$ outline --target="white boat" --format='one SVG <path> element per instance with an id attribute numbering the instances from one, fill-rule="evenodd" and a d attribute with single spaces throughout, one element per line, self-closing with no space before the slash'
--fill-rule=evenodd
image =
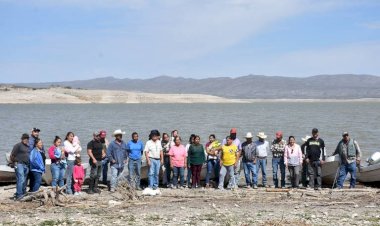
<path id="1" fill-rule="evenodd" d="M 6 165 L 0 165 L 0 183 L 14 183 L 16 182 L 16 178 L 15 169 L 10 167 Z"/>
<path id="2" fill-rule="evenodd" d="M 369 165 L 361 167 L 359 169 L 357 172 L 357 181 L 364 183 L 376 182 L 380 182 L 380 163 L 377 164 Z"/>
<path id="3" fill-rule="evenodd" d="M 321 168 L 322 172 L 322 184 L 325 185 L 331 185 L 333 184 L 336 177 L 337 171 L 338 169 L 340 164 L 340 160 L 339 155 L 333 155 L 335 156 L 330 156 L 326 158 L 325 162 L 322 166 Z"/>

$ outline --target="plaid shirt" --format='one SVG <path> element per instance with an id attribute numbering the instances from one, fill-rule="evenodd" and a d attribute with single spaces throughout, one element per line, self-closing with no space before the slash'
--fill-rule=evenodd
<path id="1" fill-rule="evenodd" d="M 275 140 L 273 140 L 271 147 L 272 155 L 273 153 L 273 158 L 283 158 L 284 154 L 285 147 L 286 145 L 286 141 L 282 139 L 279 143 L 276 138 Z"/>

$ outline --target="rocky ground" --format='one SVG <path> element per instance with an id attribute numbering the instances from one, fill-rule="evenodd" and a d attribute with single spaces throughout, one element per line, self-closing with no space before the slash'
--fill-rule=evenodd
<path id="1" fill-rule="evenodd" d="M 240 188 L 234 191 L 227 190 L 223 191 L 211 189 L 185 189 L 181 190 L 161 189 L 162 194 L 154 197 L 142 196 L 140 191 L 136 200 L 126 200 L 125 193 L 122 189 L 112 194 L 104 187 L 100 195 L 90 195 L 72 196 L 68 197 L 65 207 L 54 207 L 50 205 L 43 205 L 39 202 L 15 202 L 11 198 L 15 190 L 4 186 L 0 191 L 0 225 L 7 225 L 380 225 L 380 190 L 375 188 L 361 188 L 354 190 L 345 189 L 341 190 L 324 189 L 320 191 L 297 189 L 299 190 L 280 190 L 261 188 L 256 190 Z"/>

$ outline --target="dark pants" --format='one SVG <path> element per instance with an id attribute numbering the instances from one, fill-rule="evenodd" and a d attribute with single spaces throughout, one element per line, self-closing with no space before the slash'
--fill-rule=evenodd
<path id="1" fill-rule="evenodd" d="M 164 156 L 164 162 L 165 172 L 166 178 L 167 180 L 166 179 L 168 186 L 171 182 L 171 172 L 170 157 L 168 156 Z"/>
<path id="2" fill-rule="evenodd" d="M 310 167 L 311 169 L 309 173 L 310 173 L 310 179 L 309 184 L 311 188 L 319 188 L 322 186 L 321 171 L 321 166 L 320 161 L 312 161 L 314 162 L 310 162 Z M 316 184 L 315 182 L 316 180 Z"/>
<path id="3" fill-rule="evenodd" d="M 184 184 L 184 167 L 173 167 L 173 176 L 172 183 L 174 187 L 176 187 L 178 183 L 178 176 L 180 179 L 180 186 L 182 187 Z"/>
<path id="4" fill-rule="evenodd" d="M 109 163 L 109 159 L 107 158 L 106 158 L 101 161 L 102 163 L 102 183 L 106 185 L 107 185 L 108 168 Z"/>
<path id="5" fill-rule="evenodd" d="M 309 180 L 310 182 L 309 176 L 311 173 L 310 174 L 311 169 L 310 165 L 304 161 L 302 165 L 302 184 L 305 188 L 306 187 L 309 185 Z"/>
<path id="6" fill-rule="evenodd" d="M 206 180 L 206 184 L 209 184 L 212 173 L 214 173 L 214 176 L 216 184 L 215 186 L 217 187 L 218 185 L 219 180 L 220 164 L 220 160 L 218 159 L 209 159 L 207 162 L 207 171 Z"/>
<path id="7" fill-rule="evenodd" d="M 42 179 L 42 173 L 38 172 L 31 171 L 31 177 L 30 192 L 34 192 L 38 191 L 41 185 Z"/>
<path id="8" fill-rule="evenodd" d="M 298 188 L 299 186 L 299 178 L 300 166 L 289 166 L 288 169 L 289 169 L 290 177 L 292 188 Z"/>
<path id="9" fill-rule="evenodd" d="M 96 164 L 93 164 L 91 160 L 91 165 L 90 180 L 89 189 L 93 191 L 98 188 L 98 182 L 100 177 L 102 173 L 102 164 L 101 160 L 98 160 Z"/>
<path id="10" fill-rule="evenodd" d="M 202 164 L 198 165 L 195 165 L 191 164 L 192 180 L 192 187 L 195 187 L 200 185 L 200 177 L 202 166 Z"/>

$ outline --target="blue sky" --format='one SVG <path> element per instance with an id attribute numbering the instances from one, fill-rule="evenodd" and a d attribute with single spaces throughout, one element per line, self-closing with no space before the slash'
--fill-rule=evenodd
<path id="1" fill-rule="evenodd" d="M 0 0 L 0 83 L 63 81 L 110 76 L 121 78 L 148 78 L 163 75 L 199 78 L 222 76 L 236 77 L 250 74 L 303 77 L 321 74 L 333 74 L 348 73 L 380 75 L 380 1 L 376 0 L 227 0 L 108 0 L 62 0 L 58 1 L 44 0 Z"/>

